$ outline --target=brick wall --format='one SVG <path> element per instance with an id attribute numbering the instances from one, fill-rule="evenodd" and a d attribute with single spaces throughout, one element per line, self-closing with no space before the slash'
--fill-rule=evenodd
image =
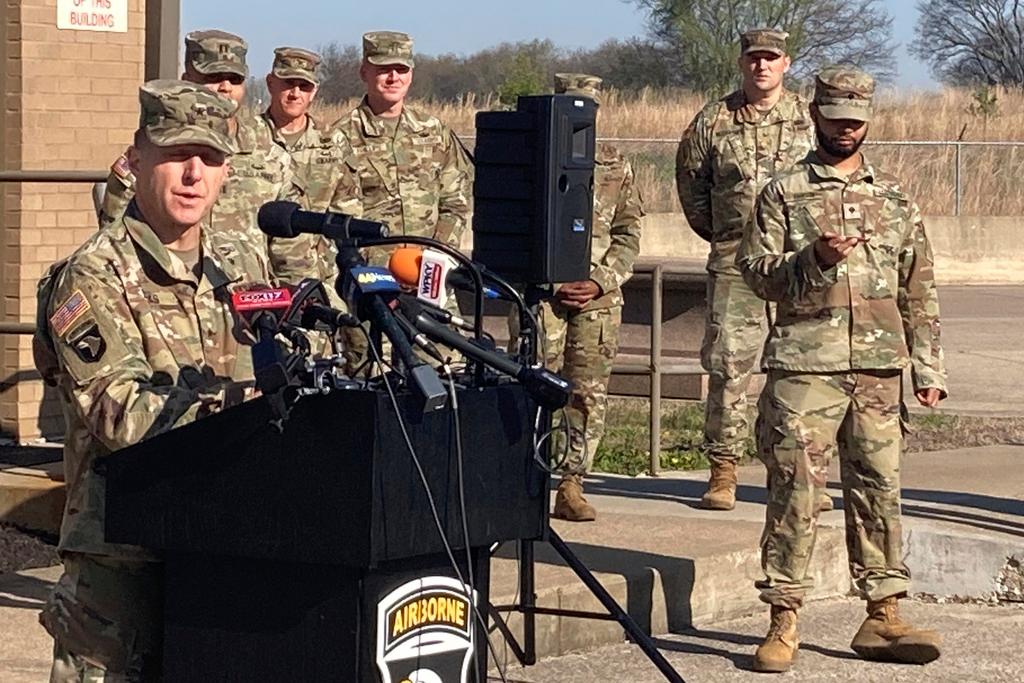
<path id="1" fill-rule="evenodd" d="M 144 42 L 145 0 L 129 0 L 129 29 L 127 34 L 56 29 L 56 0 L 0 0 L 5 4 L 0 35 L 4 45 L 4 61 L 0 84 L 4 117 L 1 141 L 4 170 L 99 170 L 107 168 L 129 142 L 138 120 L 137 90 L 144 77 Z M 34 321 L 36 281 L 53 261 L 68 254 L 94 232 L 96 223 L 89 184 L 8 183 L 0 186 L 0 285 L 3 293 L 2 318 L 5 322 Z M 24 440 L 62 432 L 63 423 L 52 391 L 46 391 L 34 370 L 29 336 L 0 335 L 0 432 Z"/>

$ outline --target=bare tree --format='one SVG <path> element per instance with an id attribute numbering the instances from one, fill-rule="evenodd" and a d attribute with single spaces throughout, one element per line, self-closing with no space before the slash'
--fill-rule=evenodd
<path id="1" fill-rule="evenodd" d="M 942 81 L 955 85 L 966 84 L 1001 85 L 1013 87 L 1024 87 L 1024 7 L 1021 2 L 1013 0 L 928 0 L 918 4 L 920 16 L 916 29 L 916 39 L 911 47 L 913 53 L 921 59 L 931 64 L 934 75 Z"/>
<path id="2" fill-rule="evenodd" d="M 884 82 L 895 76 L 894 48 L 891 37 L 892 19 L 877 0 L 631 0 L 648 13 L 649 32 L 654 39 L 668 48 L 676 61 L 680 84 L 711 94 L 721 94 L 733 88 L 737 82 L 736 60 L 740 33 L 755 27 L 776 27 L 789 32 L 790 55 L 794 62 L 793 73 L 796 78 L 806 77 L 825 64 L 841 62 L 856 64 Z"/>
<path id="3" fill-rule="evenodd" d="M 332 43 L 318 47 L 321 56 L 321 83 L 317 97 L 322 103 L 336 103 L 349 98 L 360 97 L 366 90 L 359 76 L 359 69 L 362 59 L 360 48 L 354 45 L 341 46 L 337 43 Z"/>

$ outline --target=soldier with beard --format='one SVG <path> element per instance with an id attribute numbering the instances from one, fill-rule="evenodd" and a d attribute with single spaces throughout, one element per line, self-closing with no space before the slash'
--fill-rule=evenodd
<path id="1" fill-rule="evenodd" d="M 813 582 L 809 571 L 818 514 L 817 498 L 825 488 L 830 458 L 838 452 L 844 498 L 847 548 L 854 586 L 867 603 L 867 616 L 850 647 L 865 659 L 925 663 L 939 657 L 939 635 L 914 628 L 899 618 L 896 600 L 907 595 L 910 576 L 903 559 L 900 518 L 901 380 L 904 367 L 911 367 L 915 397 L 924 406 L 934 407 L 946 394 L 932 253 L 920 213 L 896 178 L 880 171 L 860 152 L 872 116 L 873 78 L 854 67 L 839 66 L 819 72 L 811 111 L 817 130 L 818 149 L 764 189 L 736 260 L 753 292 L 777 305 L 777 315 L 766 343 L 763 362 L 769 378 L 762 397 L 759 444 L 769 470 L 769 495 L 761 551 L 765 578 L 756 584 L 771 609 L 771 629 L 755 655 L 755 670 L 778 673 L 789 668 L 797 652 L 797 611 Z"/>

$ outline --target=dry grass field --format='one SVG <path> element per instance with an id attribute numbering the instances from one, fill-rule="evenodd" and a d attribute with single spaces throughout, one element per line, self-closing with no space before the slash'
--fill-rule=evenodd
<path id="1" fill-rule="evenodd" d="M 601 110 L 598 133 L 601 138 L 652 139 L 665 142 L 621 142 L 617 145 L 633 160 L 649 212 L 678 211 L 674 188 L 674 142 L 704 101 L 700 97 L 688 92 L 649 91 L 627 98 L 608 92 Z M 891 93 L 880 96 L 869 139 L 876 141 L 1016 141 L 1024 143 L 1024 93 L 998 92 L 998 112 L 987 119 L 970 111 L 975 103 L 970 91 L 948 89 L 939 94 Z M 962 213 L 966 215 L 1024 215 L 1024 146 L 1018 147 L 964 147 L 962 151 Z M 954 147 L 880 145 L 868 150 L 870 157 L 888 171 L 901 178 L 927 215 L 953 214 L 955 153 Z M 457 103 L 422 102 L 418 105 L 440 117 L 466 138 L 472 137 L 475 112 L 497 108 L 497 101 L 489 98 L 469 98 Z M 332 121 L 355 105 L 355 101 L 342 105 L 322 106 L 318 114 L 323 120 Z"/>

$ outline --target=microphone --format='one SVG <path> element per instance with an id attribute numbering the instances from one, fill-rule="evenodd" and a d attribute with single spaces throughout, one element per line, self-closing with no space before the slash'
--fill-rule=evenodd
<path id="1" fill-rule="evenodd" d="M 275 339 L 279 326 L 284 314 L 292 305 L 292 296 L 289 289 L 260 287 L 255 289 L 236 291 L 232 293 L 232 307 L 240 316 L 245 324 L 255 335 L 256 341 L 251 348 L 256 386 L 262 393 L 273 394 L 290 383 L 290 378 L 281 349 Z"/>
<path id="2" fill-rule="evenodd" d="M 435 371 L 414 353 L 409 339 L 396 321 L 396 316 L 384 299 L 385 295 L 396 295 L 401 289 L 394 277 L 387 268 L 367 267 L 357 248 L 350 246 L 345 246 L 338 250 L 337 262 L 339 269 L 343 274 L 339 293 L 360 320 L 368 320 L 390 340 L 395 353 L 406 368 L 408 381 L 416 390 L 423 402 L 423 413 L 442 409 L 447 403 L 447 392 Z"/>
<path id="3" fill-rule="evenodd" d="M 293 327 L 324 332 L 333 332 L 339 327 L 352 327 L 358 325 L 358 321 L 348 313 L 334 309 L 329 304 L 327 292 L 322 281 L 314 278 L 304 278 L 291 292 L 291 303 L 280 324 L 280 328 Z"/>
<path id="4" fill-rule="evenodd" d="M 534 400 L 540 405 L 550 410 L 556 410 L 565 406 L 568 402 L 572 388 L 572 383 L 542 367 L 531 367 L 517 362 L 506 355 L 484 347 L 477 341 L 468 339 L 446 327 L 424 312 L 415 312 L 406 309 L 407 302 L 399 298 L 399 305 L 406 312 L 415 328 L 419 330 L 433 340 L 460 351 L 466 356 L 495 370 L 518 380 Z"/>
<path id="5" fill-rule="evenodd" d="M 346 312 L 337 310 L 329 306 L 315 303 L 303 308 L 300 326 L 306 329 L 313 329 L 333 332 L 339 328 L 346 327 L 354 328 L 359 326 L 359 320 L 354 316 Z M 327 329 L 323 330 L 324 325 Z"/>
<path id="6" fill-rule="evenodd" d="M 381 238 L 389 236 L 389 229 L 385 223 L 356 218 L 347 214 L 330 212 L 315 212 L 302 210 L 298 203 L 286 201 L 272 201 L 261 205 L 258 214 L 258 223 L 260 230 L 269 236 L 281 238 L 293 238 L 302 233 L 322 235 L 333 240 L 346 240 Z"/>
<path id="7" fill-rule="evenodd" d="M 438 308 L 446 308 L 452 296 L 449 289 L 476 291 L 476 286 L 464 268 L 460 267 L 450 256 L 437 250 L 412 247 L 403 247 L 392 252 L 388 266 L 397 281 L 408 288 L 415 288 L 417 298 Z M 496 299 L 505 298 L 496 290 L 485 286 L 482 294 L 487 298 Z"/>
<path id="8" fill-rule="evenodd" d="M 275 321 L 278 317 L 277 311 L 285 311 L 292 305 L 292 294 L 289 288 L 271 288 L 264 285 L 260 285 L 251 289 L 234 291 L 231 296 L 233 310 L 239 313 L 250 329 L 255 329 L 255 324 L 258 319 L 269 313 L 274 315 Z"/>
<path id="9" fill-rule="evenodd" d="M 461 329 L 471 332 L 475 330 L 474 325 L 470 322 L 446 309 L 439 308 L 423 301 L 418 298 L 406 293 L 400 293 L 397 298 L 401 303 L 403 309 L 408 311 L 413 315 L 421 313 L 431 316 L 443 323 L 452 325 Z"/>

